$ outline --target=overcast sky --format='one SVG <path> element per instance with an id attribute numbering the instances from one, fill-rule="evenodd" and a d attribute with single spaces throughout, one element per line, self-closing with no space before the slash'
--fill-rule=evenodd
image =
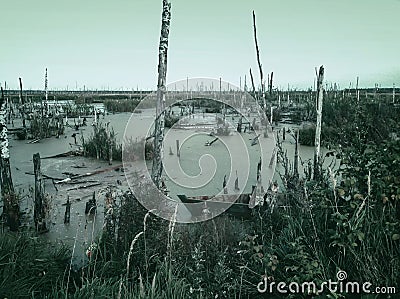
<path id="1" fill-rule="evenodd" d="M 258 83 L 258 71 L 252 30 L 252 9 L 256 11 L 258 36 L 264 73 L 274 72 L 274 86 L 286 89 L 288 84 L 303 89 L 312 86 L 315 74 L 314 67 L 324 64 L 327 82 L 336 82 L 346 88 L 360 76 L 360 86 L 373 86 L 375 82 L 385 86 L 400 85 L 400 0 L 257 0 L 239 1 L 225 0 L 172 0 L 172 16 L 169 42 L 167 83 L 191 77 L 221 78 L 236 85 L 246 74 L 249 85 L 249 68 L 251 67 Z M 158 45 L 162 4 L 162 0 L 71 0 L 67 1 L 45 0 L 3 0 L 1 6 L 0 29 L 0 81 L 3 87 L 5 80 L 11 88 L 18 88 L 18 77 L 23 77 L 24 88 L 43 89 L 45 67 L 49 68 L 49 89 L 70 88 L 111 89 L 155 89 L 157 82 Z"/>

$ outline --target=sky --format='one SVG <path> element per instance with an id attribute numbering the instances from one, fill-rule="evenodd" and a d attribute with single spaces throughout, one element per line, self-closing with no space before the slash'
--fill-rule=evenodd
<path id="1" fill-rule="evenodd" d="M 324 65 L 326 83 L 337 83 L 343 88 L 355 83 L 358 75 L 360 87 L 373 87 L 376 82 L 384 87 L 400 86 L 400 0 L 257 0 L 238 1 L 226 0 L 170 0 L 172 5 L 168 55 L 167 83 L 194 77 L 219 78 L 237 86 L 247 77 L 248 86 L 250 66 L 257 84 L 259 79 L 252 25 L 252 10 L 256 12 L 258 41 L 264 73 L 274 72 L 274 86 L 286 90 L 289 83 L 291 88 L 304 89 L 313 86 L 316 66 Z M 0 23 L 0 82 L 12 89 L 18 89 L 18 78 L 22 77 L 25 89 L 44 89 L 44 73 L 47 66 L 49 89 L 138 89 L 155 89 L 157 84 L 158 47 L 161 22 L 162 0 L 65 0 L 2 0 Z"/>

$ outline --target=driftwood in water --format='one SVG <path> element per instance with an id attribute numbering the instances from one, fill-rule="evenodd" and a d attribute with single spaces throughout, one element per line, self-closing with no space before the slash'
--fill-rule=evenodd
<path id="1" fill-rule="evenodd" d="M 78 187 L 70 188 L 65 191 L 68 191 L 76 190 L 80 189 L 84 189 L 97 186 L 101 185 L 101 183 L 92 183 L 94 184 L 80 186 Z"/>
<path id="2" fill-rule="evenodd" d="M 113 170 L 118 169 L 124 166 L 121 164 L 119 165 L 103 169 L 98 170 L 91 172 L 86 173 L 81 175 L 79 175 L 72 177 L 75 179 L 90 176 L 106 172 Z"/>
<path id="3" fill-rule="evenodd" d="M 210 142 L 208 140 L 205 144 L 206 146 L 210 146 L 215 142 L 220 139 L 218 138 L 216 138 Z"/>
<path id="4" fill-rule="evenodd" d="M 37 153 L 33 155 L 34 172 L 35 178 L 35 187 L 34 210 L 34 219 L 36 230 L 40 232 L 46 231 L 46 221 L 45 217 L 46 213 L 46 207 L 44 191 L 44 187 L 42 178 L 41 169 L 40 155 L 41 154 Z"/>
<path id="5" fill-rule="evenodd" d="M 40 158 L 42 159 L 46 159 L 59 158 L 64 157 L 77 156 L 81 156 L 81 152 L 79 151 L 69 151 L 67 152 L 58 154 L 51 156 Z"/>
<path id="6" fill-rule="evenodd" d="M 4 99 L 4 95 L 3 88 L 1 88 L 0 111 L 0 177 L 1 193 L 3 201 L 3 215 L 5 215 L 7 224 L 10 228 L 11 231 L 17 231 L 19 226 L 19 208 L 18 199 L 15 193 L 13 184 L 12 179 L 9 155 L 8 141 L 6 121 L 6 102 Z"/>
<path id="7" fill-rule="evenodd" d="M 50 176 L 42 173 L 42 177 L 46 179 L 49 179 L 57 181 L 63 180 L 63 178 L 59 178 Z M 34 175 L 34 172 L 25 172 L 25 174 L 30 175 Z"/>

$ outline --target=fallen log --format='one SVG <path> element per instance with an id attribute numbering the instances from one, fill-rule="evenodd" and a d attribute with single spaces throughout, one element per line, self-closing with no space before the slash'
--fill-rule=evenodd
<path id="1" fill-rule="evenodd" d="M 66 189 L 66 191 L 78 190 L 79 189 L 84 189 L 97 186 L 101 185 L 101 183 L 93 183 L 95 184 L 85 185 L 81 186 L 72 188 Z"/>
<path id="2" fill-rule="evenodd" d="M 58 154 L 51 156 L 41 158 L 41 159 L 45 159 L 58 158 L 74 156 L 79 156 L 83 154 L 79 151 L 69 151 L 67 152 Z"/>
<path id="3" fill-rule="evenodd" d="M 72 178 L 76 179 L 80 178 L 94 175 L 106 172 L 113 170 L 114 170 L 123 166 L 122 164 L 119 165 L 103 169 L 97 170 L 93 172 L 90 172 L 80 175 L 75 176 Z"/>
<path id="4" fill-rule="evenodd" d="M 43 178 L 54 180 L 58 181 L 63 180 L 65 179 L 63 178 L 58 178 L 49 176 L 45 174 L 42 174 Z M 35 175 L 34 174 L 33 172 L 25 172 L 25 174 L 31 175 Z"/>

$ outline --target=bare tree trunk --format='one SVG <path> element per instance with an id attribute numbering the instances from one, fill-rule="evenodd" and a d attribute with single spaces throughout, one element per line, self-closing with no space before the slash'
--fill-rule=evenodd
<path id="1" fill-rule="evenodd" d="M 272 95 L 273 81 L 273 72 L 271 72 L 269 84 L 269 91 L 270 95 Z"/>
<path id="2" fill-rule="evenodd" d="M 255 13 L 253 10 L 253 22 L 254 36 L 256 51 L 257 59 L 260 75 L 261 88 L 261 92 L 263 100 L 264 110 L 266 109 L 266 105 L 265 96 L 264 92 L 265 92 L 263 75 L 262 66 L 260 59 L 259 49 L 258 44 L 257 38 L 256 19 Z"/>
<path id="3" fill-rule="evenodd" d="M 323 95 L 323 86 L 324 72 L 324 68 L 322 65 L 319 69 L 317 80 L 317 97 L 316 106 L 317 120 L 315 138 L 315 142 L 314 165 L 314 179 L 318 179 L 320 175 L 320 141 L 322 121 L 322 117 Z"/>
<path id="4" fill-rule="evenodd" d="M 46 227 L 45 216 L 46 213 L 45 208 L 45 203 L 44 188 L 41 171 L 41 164 L 40 155 L 41 154 L 37 153 L 33 155 L 35 183 L 34 218 L 35 226 L 37 231 L 40 232 L 46 231 Z"/>
<path id="5" fill-rule="evenodd" d="M 16 197 L 12 180 L 11 170 L 9 158 L 9 154 L 8 141 L 6 121 L 6 113 L 4 95 L 3 88 L 1 88 L 0 115 L 0 167 L 1 171 L 0 173 L 1 193 L 3 201 L 3 215 L 5 215 L 7 224 L 10 228 L 11 231 L 17 231 L 19 226 L 19 207 L 17 197 Z"/>
<path id="6" fill-rule="evenodd" d="M 22 116 L 23 128 L 26 128 L 25 113 L 25 102 L 23 98 L 23 94 L 22 91 L 23 89 L 22 84 L 22 80 L 23 79 L 19 78 L 20 92 L 20 101 L 22 105 Z"/>
<path id="7" fill-rule="evenodd" d="M 46 67 L 45 74 L 45 101 L 44 105 L 45 109 L 45 113 L 47 116 L 48 112 L 48 108 L 47 110 L 48 104 L 48 80 L 47 73 L 47 69 Z M 42 118 L 43 116 L 43 107 L 42 109 Z"/>
<path id="8" fill-rule="evenodd" d="M 163 168 L 162 162 L 163 152 L 164 126 L 165 118 L 165 107 L 166 85 L 167 63 L 168 38 L 169 34 L 171 14 L 171 5 L 167 0 L 163 0 L 162 22 L 161 29 L 161 33 L 159 45 L 159 56 L 158 75 L 157 98 L 156 119 L 155 126 L 154 149 L 154 157 L 152 167 L 152 179 L 156 186 L 159 187 Z"/>
<path id="9" fill-rule="evenodd" d="M 250 67 L 249 73 L 250 71 L 250 76 L 252 87 L 252 91 L 254 95 L 254 97 L 256 97 L 255 92 L 256 92 L 255 87 L 254 80 L 251 68 Z M 256 99 L 257 101 L 257 98 Z"/>

